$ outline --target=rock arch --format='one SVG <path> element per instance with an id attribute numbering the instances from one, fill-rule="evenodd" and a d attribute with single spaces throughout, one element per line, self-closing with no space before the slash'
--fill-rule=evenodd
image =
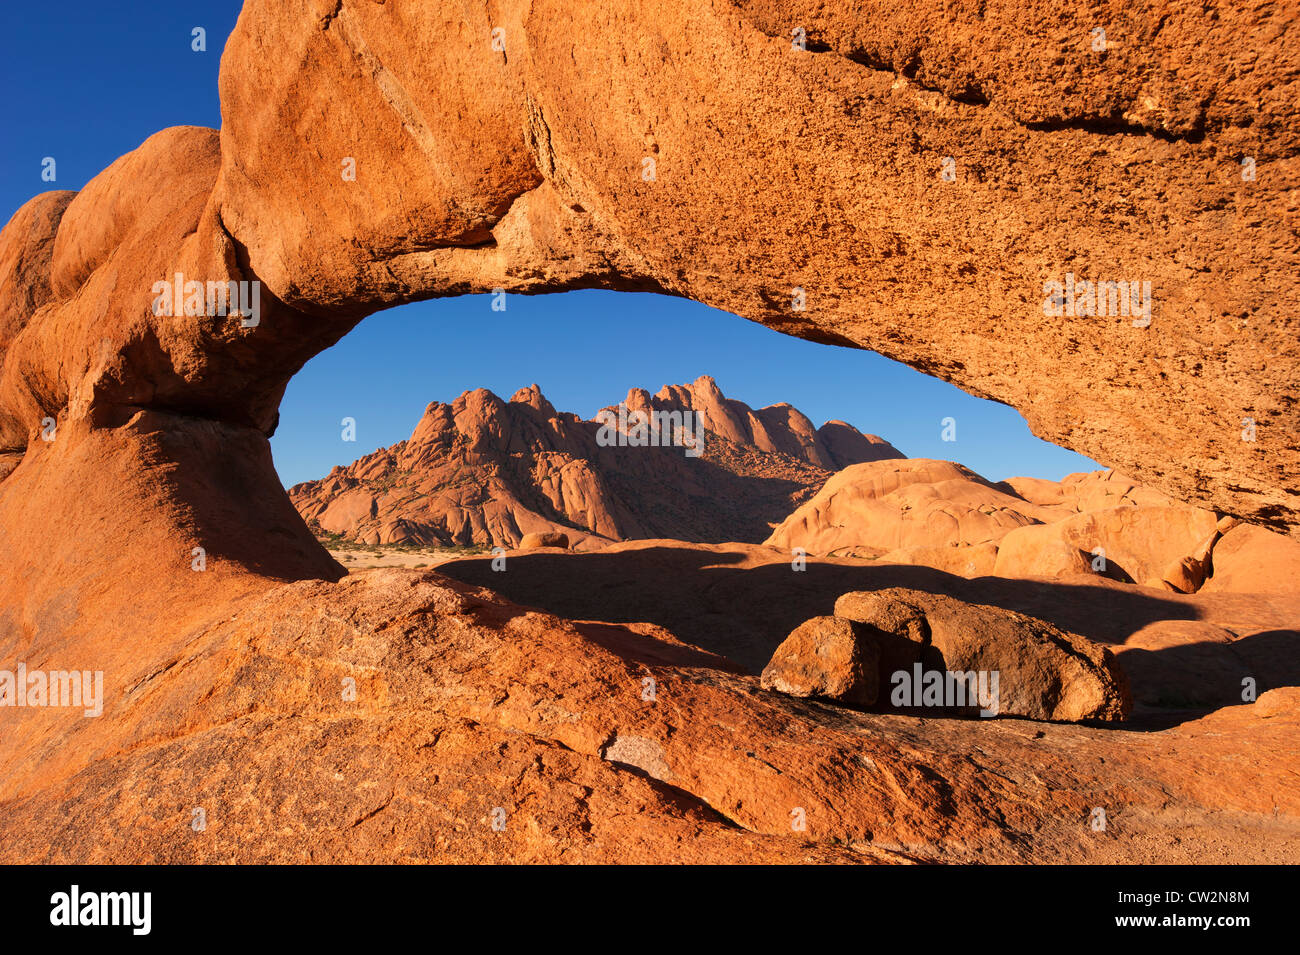
<path id="1" fill-rule="evenodd" d="M 222 131 L 177 127 L 156 134 L 77 193 L 45 193 L 24 205 L 0 235 L 0 439 L 7 475 L 0 487 L 0 560 L 13 569 L 0 597 L 29 631 L 55 625 L 87 591 L 130 614 L 134 594 L 190 592 L 189 551 L 204 546 L 236 592 L 254 578 L 336 577 L 339 571 L 309 536 L 276 481 L 266 443 L 286 381 L 369 312 L 409 300 L 497 289 L 529 293 L 589 286 L 682 294 L 803 338 L 871 349 L 1023 411 L 1035 432 L 1170 493 L 1294 533 L 1297 526 L 1296 323 L 1297 47 L 1267 40 L 1293 27 L 1294 10 L 1274 9 L 1260 23 L 1183 10 L 1154 23 L 1139 6 L 1107 1 L 1109 48 L 1092 48 L 1092 18 L 983 3 L 982 21 L 946 22 L 940 3 L 922 3 L 907 20 L 886 4 L 776 2 L 568 4 L 553 0 L 476 5 L 357 0 L 248 0 L 221 60 Z M 1115 316 L 1045 316 L 1043 285 L 1066 276 L 1151 282 L 1156 305 L 1149 328 Z M 153 283 L 181 274 L 188 282 L 261 282 L 260 320 L 250 329 L 239 314 L 157 317 Z M 1258 37 L 1269 57 L 1248 62 L 1234 30 Z M 1242 441 L 1243 420 L 1254 421 L 1256 441 Z"/>

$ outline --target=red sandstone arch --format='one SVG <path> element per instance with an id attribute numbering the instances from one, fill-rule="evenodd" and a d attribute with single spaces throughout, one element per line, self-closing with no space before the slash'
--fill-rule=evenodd
<path id="1" fill-rule="evenodd" d="M 215 594 L 210 577 L 196 593 L 188 553 L 205 546 L 218 577 L 331 578 L 339 571 L 308 535 L 276 482 L 265 441 L 291 374 L 371 311 L 404 301 L 500 288 L 525 293 L 594 286 L 679 293 L 809 339 L 864 346 L 1022 410 L 1035 432 L 1171 493 L 1286 530 L 1297 527 L 1296 329 L 1297 45 L 1280 42 L 1295 13 L 1279 9 L 1250 24 L 1223 13 L 1175 12 L 1156 25 L 1143 5 L 1107 3 L 1108 51 L 1091 49 L 1092 18 L 1050 6 L 982 5 L 983 20 L 946 21 L 937 3 L 899 14 L 891 7 L 762 2 L 569 4 L 551 0 L 480 5 L 249 0 L 222 58 L 223 130 L 164 129 L 75 194 L 45 193 L 21 208 L 0 237 L 0 441 L 11 471 L 0 486 L 0 560 L 13 569 L 0 596 L 29 632 L 67 622 L 53 604 L 92 591 L 125 614 L 140 593 Z M 1149 329 L 1112 317 L 1047 318 L 1041 306 L 1043 282 L 1064 275 L 1151 280 L 1157 306 Z M 262 282 L 261 323 L 246 329 L 236 316 L 155 317 L 152 284 L 178 272 L 196 280 Z M 1255 35 L 1266 53 L 1250 58 L 1233 31 Z M 792 288 L 806 290 L 807 310 L 790 309 Z M 806 29 L 808 49 L 791 42 L 791 25 Z M 1245 418 L 1256 422 L 1256 442 L 1240 439 Z M 954 157 L 954 182 L 939 176 L 944 157 Z M 55 441 L 41 438 L 45 418 L 58 421 Z M 1255 180 L 1242 178 L 1242 156 L 1254 159 Z"/>
<path id="2" fill-rule="evenodd" d="M 523 292 L 590 286 L 656 289 L 692 297 L 805 338 L 866 346 L 1024 411 L 1035 431 L 1169 492 L 1296 532 L 1296 69 L 1295 10 L 1242 13 L 1107 0 L 1084 13 L 1031 2 L 830 3 L 794 0 L 431 3 L 413 0 L 248 0 L 222 60 L 223 130 L 165 129 L 76 193 L 45 193 L 18 210 L 0 240 L 0 656 L 109 672 L 113 687 L 101 723 L 68 711 L 27 711 L 0 740 L 4 857 L 29 861 L 513 859 L 899 859 L 914 851 L 959 860 L 1146 859 L 1157 845 L 1233 845 L 1195 820 L 1248 813 L 1242 855 L 1275 858 L 1276 817 L 1297 812 L 1285 756 L 1296 729 L 1287 691 L 1213 717 L 1214 733 L 1127 734 L 1122 746 L 1082 728 L 1046 726 L 1032 738 L 1002 726 L 931 723 L 923 736 L 881 723 L 821 722 L 675 642 L 533 614 L 429 574 L 340 575 L 283 495 L 266 444 L 286 382 L 303 363 L 375 309 L 418 298 L 500 288 Z M 1151 280 L 1158 305 L 1152 325 L 1044 316 L 1042 283 L 1064 274 Z M 180 273 L 199 282 L 263 282 L 259 325 L 231 316 L 155 316 L 153 283 Z M 505 794 L 570 827 L 529 839 L 446 842 L 475 808 L 504 798 L 483 765 L 519 781 Z M 1099 841 L 1085 827 L 1087 812 L 1119 794 L 1138 810 L 1133 843 Z M 609 754 L 620 745 L 673 768 L 672 789 L 616 766 Z M 219 799 L 218 821 L 201 841 L 188 828 L 195 797 Z M 639 690 L 647 666 L 672 694 L 670 706 L 646 709 Z M 807 807 L 815 847 L 790 837 L 789 806 Z M 356 673 L 368 693 L 340 705 L 336 677 Z M 462 801 L 449 808 L 432 779 L 443 774 Z M 788 309 L 792 287 L 807 290 L 807 311 Z M 1239 440 L 1243 417 L 1258 422 L 1257 442 Z M 1260 756 L 1242 786 L 1240 753 Z M 1111 44 L 1100 56 L 1090 45 L 1099 25 Z M 207 552 L 205 572 L 190 570 L 194 547 Z"/>

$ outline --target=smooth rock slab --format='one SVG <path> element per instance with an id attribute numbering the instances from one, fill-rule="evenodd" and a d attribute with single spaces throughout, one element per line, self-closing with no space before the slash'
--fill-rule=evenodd
<path id="1" fill-rule="evenodd" d="M 555 532 L 526 533 L 520 540 L 519 549 L 534 549 L 548 547 L 555 547 L 567 549 L 569 545 L 569 539 L 566 534 Z"/>

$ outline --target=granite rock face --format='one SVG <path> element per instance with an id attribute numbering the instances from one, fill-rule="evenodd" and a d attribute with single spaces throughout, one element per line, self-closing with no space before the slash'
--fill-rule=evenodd
<path id="1" fill-rule="evenodd" d="M 809 501 L 792 512 L 773 531 L 765 543 L 785 550 L 798 546 L 815 555 L 879 556 L 887 552 L 925 547 L 966 547 L 998 540 L 1015 529 L 1054 520 L 1057 514 L 998 488 L 968 469 L 952 462 L 918 458 L 863 463 L 845 468 L 833 476 Z"/>
<path id="2" fill-rule="evenodd" d="M 304 519 L 322 531 L 367 544 L 469 545 L 514 547 L 533 534 L 560 535 L 587 549 L 615 540 L 658 537 L 704 541 L 760 541 L 773 524 L 814 494 L 837 468 L 866 461 L 903 457 L 891 444 L 836 420 L 819 427 L 787 403 L 755 410 L 723 395 L 713 379 L 704 375 L 691 384 L 667 386 L 654 395 L 633 388 L 624 401 L 589 420 L 555 409 L 535 384 L 519 390 L 507 403 L 483 388 L 464 393 L 452 403 L 431 403 L 408 440 L 372 453 L 321 478 L 294 486 L 288 494 Z"/>
<path id="3" fill-rule="evenodd" d="M 865 347 L 1023 411 L 1033 430 L 1176 498 L 1296 536 L 1297 408 L 1298 61 L 1295 7 L 1167 9 L 1108 0 L 1076 13 L 1038 4 L 921 5 L 531 0 L 457 6 L 397 0 L 248 0 L 222 57 L 222 131 L 184 127 L 159 131 L 78 192 L 35 197 L 0 232 L 0 645 L 3 660 L 104 671 L 109 683 L 101 717 L 26 707 L 0 739 L 0 849 L 6 861 L 612 860 L 787 861 L 1254 859 L 1296 861 L 1294 762 L 1295 688 L 1286 686 L 1173 729 L 1123 741 L 1075 726 L 1041 738 L 1001 721 L 917 730 L 893 717 L 828 720 L 643 625 L 568 624 L 420 574 L 343 578 L 279 487 L 267 444 L 288 379 L 372 311 L 405 301 L 498 289 L 525 293 L 596 287 L 683 295 L 814 342 Z M 1100 842 L 1085 827 L 1092 806 L 1132 806 L 1136 836 Z M 206 839 L 190 827 L 194 808 L 213 809 Z M 646 707 L 646 678 L 669 705 Z M 1221 835 L 1237 811 L 1256 824 Z"/>
<path id="4" fill-rule="evenodd" d="M 788 552 L 796 548 L 816 557 L 860 557 L 887 563 L 927 566 L 968 577 L 1049 578 L 1060 579 L 1099 576 L 1185 594 L 1202 589 L 1286 593 L 1300 592 L 1300 575 L 1295 570 L 1300 541 L 1205 509 L 1182 504 L 1109 470 L 1072 474 L 1059 481 L 1018 477 L 994 484 L 956 463 L 925 459 L 872 461 L 844 468 L 773 529 L 765 544 Z"/>
<path id="5" fill-rule="evenodd" d="M 1114 2 L 1083 14 L 1009 3 L 951 18 L 938 3 L 900 12 L 850 3 L 607 4 L 575 10 L 551 0 L 472 10 L 411 3 L 249 0 L 222 57 L 223 130 L 167 130 L 109 168 L 68 205 L 46 279 L 27 275 L 18 285 L 51 291 L 42 308 L 2 319 L 11 336 L 0 378 L 4 450 L 19 451 L 44 417 L 83 417 L 140 404 L 270 430 L 283 385 L 302 363 L 376 308 L 421 298 L 483 290 L 549 291 L 580 286 L 656 290 L 685 295 L 810 340 L 864 346 L 1022 410 L 1038 435 L 1088 454 L 1161 491 L 1288 532 L 1296 525 L 1297 422 L 1296 245 L 1298 49 L 1284 41 L 1294 10 L 1157 12 Z M 179 271 L 199 282 L 258 279 L 264 288 L 260 324 L 152 316 L 152 284 Z M 1151 283 L 1150 325 L 1091 301 L 1076 281 Z M 42 237 L 20 222 L 5 234 L 6 260 L 43 273 Z"/>

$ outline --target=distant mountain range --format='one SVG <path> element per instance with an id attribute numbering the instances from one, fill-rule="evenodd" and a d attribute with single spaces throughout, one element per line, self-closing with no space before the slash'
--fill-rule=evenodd
<path id="1" fill-rule="evenodd" d="M 449 404 L 431 403 L 409 439 L 289 489 L 292 501 L 313 529 L 368 544 L 394 544 L 515 546 L 528 532 L 566 532 L 573 547 L 625 539 L 664 538 L 696 542 L 762 542 L 777 524 L 816 493 L 833 473 L 853 464 L 904 457 L 893 445 L 839 420 L 817 427 L 792 405 L 781 403 L 756 410 L 724 395 L 711 377 L 705 376 L 688 385 L 668 385 L 653 395 L 633 388 L 622 403 L 603 410 L 593 421 L 555 409 L 535 384 L 519 391 L 507 403 L 484 388 L 466 392 Z M 693 435 L 704 436 L 697 457 Z"/>

